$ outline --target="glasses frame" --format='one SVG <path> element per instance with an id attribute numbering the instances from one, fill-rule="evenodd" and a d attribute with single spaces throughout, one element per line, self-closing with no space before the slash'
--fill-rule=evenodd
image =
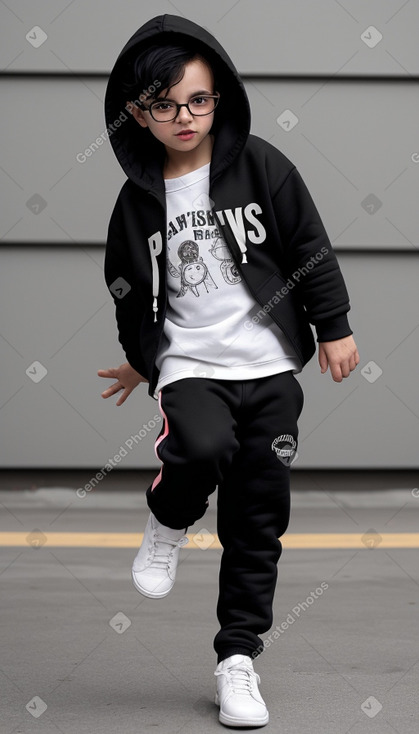
<path id="1" fill-rule="evenodd" d="M 143 109 L 149 112 L 153 120 L 158 123 L 162 123 L 173 122 L 177 118 L 182 107 L 186 107 L 190 115 L 194 117 L 208 116 L 214 112 L 218 105 L 220 98 L 220 93 L 216 92 L 214 95 L 204 94 L 193 95 L 187 103 L 178 104 L 174 100 L 162 98 L 154 101 L 148 106 L 143 104 Z M 176 106 L 176 113 L 173 118 L 166 120 L 159 120 L 154 117 L 152 110 L 153 105 L 164 101 L 165 102 L 169 102 Z M 194 113 L 189 109 L 190 101 L 196 97 L 200 97 L 211 98 L 215 100 L 214 108 L 209 112 L 203 113 Z"/>

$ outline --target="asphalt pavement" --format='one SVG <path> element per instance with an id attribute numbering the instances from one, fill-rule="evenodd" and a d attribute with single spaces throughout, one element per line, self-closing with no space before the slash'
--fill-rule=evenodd
<path id="1" fill-rule="evenodd" d="M 216 657 L 211 643 L 218 629 L 215 612 L 221 551 L 216 538 L 216 495 L 211 495 L 208 513 L 189 532 L 192 542 L 182 549 L 175 588 L 164 600 L 144 599 L 131 584 L 130 568 L 148 516 L 144 493 L 147 474 L 136 490 L 97 488 L 82 498 L 77 495 L 78 482 L 70 474 L 61 476 L 61 486 L 41 486 L 27 481 L 3 483 L 0 491 L 1 615 L 1 733 L 84 734 L 135 734 L 156 731 L 162 734 L 210 734 L 223 730 L 214 701 Z M 279 565 L 273 629 L 264 634 L 266 649 L 254 664 L 261 678 L 260 689 L 270 711 L 270 723 L 262 730 L 269 734 L 416 734 L 419 729 L 419 596 L 418 547 L 419 491 L 412 475 L 381 489 L 379 479 L 372 485 L 364 475 L 360 486 L 349 488 L 344 473 L 334 481 L 321 476 L 293 491 L 291 520 Z"/>

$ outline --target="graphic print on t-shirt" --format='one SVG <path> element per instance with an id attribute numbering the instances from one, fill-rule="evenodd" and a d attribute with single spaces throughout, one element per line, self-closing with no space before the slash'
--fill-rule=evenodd
<path id="1" fill-rule="evenodd" d="M 172 263 L 169 253 L 167 259 L 167 268 L 170 275 L 174 278 L 180 278 L 180 288 L 176 296 L 177 298 L 182 297 L 189 291 L 197 298 L 200 294 L 200 290 L 209 293 L 209 287 L 218 290 L 218 286 L 210 272 L 207 264 L 200 254 L 199 245 L 192 240 L 186 240 L 181 243 L 177 250 L 177 254 L 180 261 L 177 267 Z M 220 272 L 225 283 L 229 285 L 234 285 L 241 282 L 241 277 L 237 267 L 232 258 L 227 246 L 216 230 L 213 234 L 216 238 L 208 250 L 208 254 L 212 255 L 220 264 Z M 202 237 L 204 243 L 206 238 Z M 199 290 L 200 285 L 204 286 Z M 170 254 L 170 246 L 168 249 Z"/>
<path id="2" fill-rule="evenodd" d="M 220 270 L 226 283 L 234 285 L 242 280 L 237 267 L 231 257 L 230 252 L 224 242 L 221 238 L 217 238 L 213 244 L 209 251 L 217 260 L 221 260 Z"/>
<path id="3" fill-rule="evenodd" d="M 211 276 L 207 266 L 203 260 L 199 255 L 199 246 L 191 240 L 187 240 L 180 245 L 178 249 L 178 255 L 181 262 L 179 268 L 176 268 L 168 257 L 167 263 L 170 275 L 176 278 L 180 277 L 181 287 L 177 294 L 177 298 L 184 296 L 189 289 L 196 297 L 199 297 L 198 285 L 203 284 L 207 293 L 209 293 L 209 286 L 218 290 L 218 287 Z"/>

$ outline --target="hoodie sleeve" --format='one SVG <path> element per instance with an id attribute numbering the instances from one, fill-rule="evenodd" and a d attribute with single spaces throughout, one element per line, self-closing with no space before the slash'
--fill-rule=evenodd
<path id="1" fill-rule="evenodd" d="M 132 265 L 129 255 L 125 233 L 120 210 L 120 199 L 118 198 L 109 223 L 105 254 L 104 270 L 106 283 L 114 300 L 119 342 L 122 346 L 129 364 L 144 377 L 148 379 L 147 371 L 140 350 L 140 329 L 142 318 L 141 298 L 134 285 L 134 279 L 132 275 Z"/>
<path id="2" fill-rule="evenodd" d="M 347 313 L 350 309 L 348 293 L 337 259 L 311 195 L 297 169 L 293 167 L 273 197 L 274 208 L 286 260 L 288 274 L 297 284 L 297 291 L 305 309 L 309 320 L 315 326 L 318 342 L 337 340 L 353 333 L 348 322 Z"/>

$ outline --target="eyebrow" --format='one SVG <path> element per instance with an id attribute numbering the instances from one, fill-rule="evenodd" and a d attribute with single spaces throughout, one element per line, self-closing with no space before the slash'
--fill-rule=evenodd
<path id="1" fill-rule="evenodd" d="M 214 93 L 208 90 L 200 90 L 190 94 L 190 98 L 195 96 L 204 95 L 211 95 Z M 169 97 L 159 97 L 155 99 L 172 99 Z"/>

